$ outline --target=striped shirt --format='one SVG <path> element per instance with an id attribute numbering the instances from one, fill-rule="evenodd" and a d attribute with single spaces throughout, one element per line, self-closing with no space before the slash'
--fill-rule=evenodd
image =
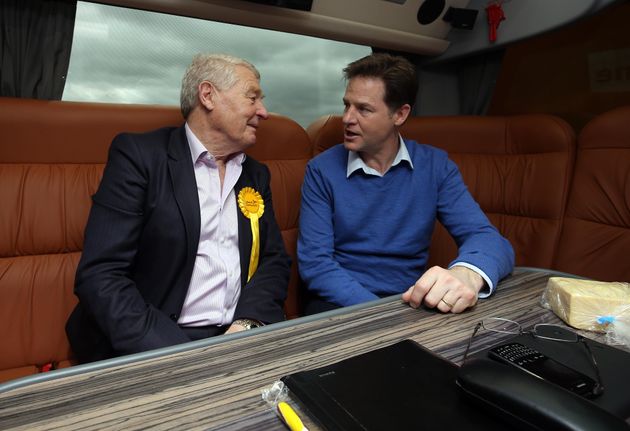
<path id="1" fill-rule="evenodd" d="M 185 128 L 193 162 L 199 200 L 201 225 L 199 241 L 193 272 L 178 324 L 185 326 L 227 325 L 231 324 L 240 294 L 241 275 L 238 236 L 237 208 L 234 187 L 242 171 L 242 165 L 246 154 L 240 153 L 229 159 L 226 164 L 225 175 L 222 188 L 216 161 L 186 123 Z"/>

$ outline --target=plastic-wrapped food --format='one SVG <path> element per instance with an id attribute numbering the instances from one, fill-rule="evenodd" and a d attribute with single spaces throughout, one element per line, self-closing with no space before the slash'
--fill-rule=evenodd
<path id="1" fill-rule="evenodd" d="M 607 333 L 615 344 L 627 344 L 630 333 L 626 333 L 630 328 L 630 283 L 614 282 L 606 282 L 560 277 L 551 277 L 548 282 L 541 301 L 542 305 L 551 310 L 569 325 L 576 328 Z"/>

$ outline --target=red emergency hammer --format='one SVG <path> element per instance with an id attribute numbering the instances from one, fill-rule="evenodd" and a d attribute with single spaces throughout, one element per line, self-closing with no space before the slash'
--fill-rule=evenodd
<path id="1" fill-rule="evenodd" d="M 490 4 L 485 8 L 487 15 L 489 27 L 489 42 L 495 42 L 497 37 L 497 30 L 501 21 L 506 19 L 502 7 L 501 2 L 494 2 Z"/>

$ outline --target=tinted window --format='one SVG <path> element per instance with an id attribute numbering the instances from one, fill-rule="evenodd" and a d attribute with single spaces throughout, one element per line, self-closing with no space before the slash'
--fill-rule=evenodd
<path id="1" fill-rule="evenodd" d="M 255 64 L 260 71 L 268 110 L 288 116 L 305 126 L 321 115 L 341 112 L 343 108 L 341 100 L 345 86 L 340 71 L 351 61 L 369 54 L 372 50 L 367 47 L 298 35 L 151 12 L 83 2 L 78 2 L 77 12 L 69 70 L 63 100 L 179 105 L 179 93 L 182 75 L 194 54 L 200 52 L 222 52 L 245 58 Z"/>

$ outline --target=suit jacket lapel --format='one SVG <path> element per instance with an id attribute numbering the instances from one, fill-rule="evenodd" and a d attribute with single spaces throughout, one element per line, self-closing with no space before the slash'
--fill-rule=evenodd
<path id="1" fill-rule="evenodd" d="M 172 132 L 168 150 L 169 157 L 168 161 L 169 171 L 176 201 L 185 226 L 187 243 L 186 247 L 187 251 L 187 268 L 192 272 L 198 245 L 200 232 L 200 211 L 197 187 L 190 151 L 186 137 L 184 125 Z"/>

